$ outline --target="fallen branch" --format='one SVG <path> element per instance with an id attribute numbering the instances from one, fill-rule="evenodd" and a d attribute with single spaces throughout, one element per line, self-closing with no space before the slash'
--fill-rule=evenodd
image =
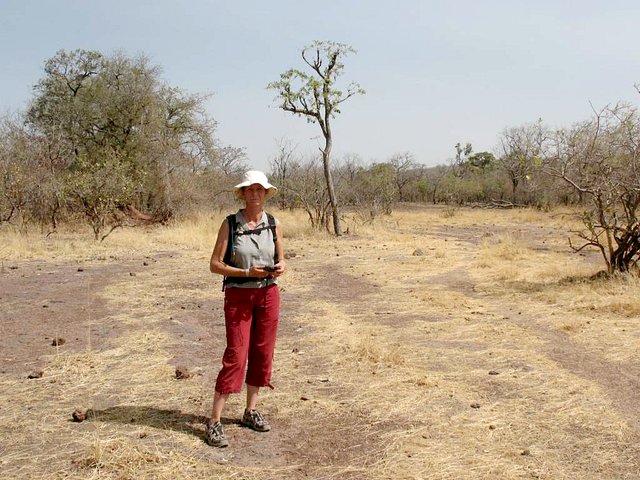
<path id="1" fill-rule="evenodd" d="M 473 208 L 494 209 L 503 209 L 522 208 L 526 208 L 528 205 L 514 203 L 506 200 L 491 200 L 487 202 L 476 203 L 472 205 Z"/>

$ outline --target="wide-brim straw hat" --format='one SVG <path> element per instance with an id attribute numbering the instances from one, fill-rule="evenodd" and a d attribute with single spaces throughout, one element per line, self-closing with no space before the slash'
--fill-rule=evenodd
<path id="1" fill-rule="evenodd" d="M 243 200 L 242 192 L 242 188 L 255 184 L 259 184 L 266 189 L 265 200 L 270 198 L 277 193 L 277 189 L 274 185 L 270 184 L 266 176 L 263 172 L 255 170 L 250 170 L 245 173 L 242 182 L 234 186 L 234 195 L 238 200 Z"/>

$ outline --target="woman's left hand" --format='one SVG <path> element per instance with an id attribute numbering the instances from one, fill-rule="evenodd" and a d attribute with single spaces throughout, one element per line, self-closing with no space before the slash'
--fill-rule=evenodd
<path id="1" fill-rule="evenodd" d="M 277 267 L 275 271 L 271 273 L 272 277 L 276 278 L 283 274 L 285 270 L 286 266 L 284 261 L 279 261 L 275 266 Z"/>

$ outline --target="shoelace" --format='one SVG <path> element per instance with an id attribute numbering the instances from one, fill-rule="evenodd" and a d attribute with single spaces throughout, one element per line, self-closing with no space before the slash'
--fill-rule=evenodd
<path id="1" fill-rule="evenodd" d="M 210 431 L 213 437 L 217 439 L 222 439 L 220 438 L 224 437 L 224 432 L 220 423 L 218 423 L 210 427 Z"/>
<path id="2" fill-rule="evenodd" d="M 264 417 L 256 410 L 252 410 L 248 412 L 254 424 L 262 425 L 266 422 L 265 421 Z"/>

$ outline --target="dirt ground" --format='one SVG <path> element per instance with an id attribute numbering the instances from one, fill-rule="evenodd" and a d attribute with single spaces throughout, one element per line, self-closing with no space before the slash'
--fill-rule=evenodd
<path id="1" fill-rule="evenodd" d="M 274 426 L 266 435 L 241 427 L 242 397 L 230 401 L 223 420 L 232 446 L 215 450 L 204 443 L 204 425 L 224 344 L 221 283 L 207 271 L 208 252 L 154 250 L 84 261 L 44 260 L 4 261 L 0 276 L 0 374 L 4 391 L 0 411 L 0 478 L 205 478 L 206 467 L 219 478 L 640 478 L 640 364 L 637 356 L 613 360 L 597 342 L 586 343 L 565 324 L 550 320 L 561 314 L 554 305 L 533 302 L 530 294 L 516 288 L 513 294 L 489 290 L 473 265 L 483 237 L 516 230 L 540 250 L 567 250 L 544 241 L 558 233 L 556 227 L 491 225 L 397 227 L 394 234 L 415 239 L 405 249 L 355 236 L 319 245 L 298 238 L 288 244 L 290 277 L 282 281 L 282 308 L 272 392 L 264 392 L 262 409 Z M 455 307 L 411 309 L 431 291 L 453 299 Z M 391 400 L 422 403 L 405 416 Z M 84 423 L 71 422 L 71 413 L 76 409 L 90 410 Z M 578 319 L 581 329 L 600 326 L 595 316 Z M 368 339 L 349 344 L 350 331 L 367 332 Z M 191 379 L 175 379 L 177 366 L 191 371 Z M 634 343 L 640 338 L 636 319 L 636 328 L 627 332 Z M 557 395 L 558 406 L 545 405 L 545 398 Z M 393 272 L 394 265 L 406 265 L 408 274 Z M 603 414 L 593 425 L 587 419 L 596 411 Z M 425 249 L 424 257 L 415 254 L 414 245 Z M 399 370 L 404 379 L 392 384 Z"/>

